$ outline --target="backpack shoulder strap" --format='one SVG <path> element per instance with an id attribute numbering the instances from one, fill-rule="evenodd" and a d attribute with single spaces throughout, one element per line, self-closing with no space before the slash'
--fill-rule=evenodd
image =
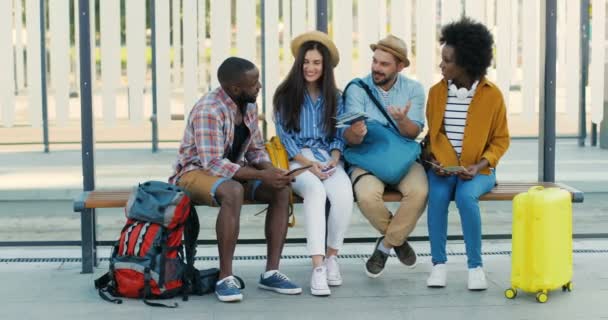
<path id="1" fill-rule="evenodd" d="M 382 105 L 375 96 L 372 92 L 370 88 L 361 78 L 356 78 L 352 80 L 352 81 L 348 83 L 343 92 L 343 99 L 346 100 L 346 93 L 349 87 L 354 84 L 364 90 L 377 108 L 383 115 L 391 126 L 398 132 L 400 132 L 398 128 L 388 114 Z"/>
<path id="2" fill-rule="evenodd" d="M 194 266 L 194 262 L 196 254 L 196 245 L 200 229 L 200 224 L 197 212 L 193 203 L 191 204 L 190 213 L 184 225 L 184 242 L 186 263 L 184 275 L 184 285 L 185 287 L 183 291 L 184 296 L 183 299 L 187 300 L 187 294 L 198 294 L 200 283 L 199 271 Z"/>
<path id="3" fill-rule="evenodd" d="M 197 212 L 195 208 L 194 204 L 191 204 L 190 210 L 190 214 L 186 220 L 184 228 L 184 241 L 186 257 L 186 261 L 188 265 L 194 265 L 194 259 L 196 255 L 196 241 L 197 241 L 200 229 L 200 224 Z"/>

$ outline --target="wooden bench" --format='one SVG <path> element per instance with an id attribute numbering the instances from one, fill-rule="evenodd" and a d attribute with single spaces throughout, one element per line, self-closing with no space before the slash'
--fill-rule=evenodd
<path id="1" fill-rule="evenodd" d="M 78 198 L 74 200 L 74 212 L 81 212 L 82 258 L 83 273 L 93 273 L 93 267 L 97 264 L 96 253 L 97 241 L 95 231 L 95 215 L 91 214 L 93 209 L 104 208 L 121 208 L 125 207 L 132 190 L 94 190 L 96 191 L 83 192 Z M 528 183 L 514 182 L 500 182 L 490 192 L 485 194 L 480 197 L 480 201 L 510 201 L 518 194 L 527 191 L 530 187 L 540 185 L 546 188 L 553 187 L 558 187 L 570 192 L 574 203 L 580 203 L 584 201 L 584 193 L 566 185 L 557 183 L 541 182 L 532 182 Z M 384 193 L 384 202 L 399 202 L 401 199 L 401 195 L 398 191 L 388 190 Z M 246 201 L 245 205 L 263 203 L 252 201 Z M 293 202 L 301 203 L 302 199 L 296 196 Z"/>

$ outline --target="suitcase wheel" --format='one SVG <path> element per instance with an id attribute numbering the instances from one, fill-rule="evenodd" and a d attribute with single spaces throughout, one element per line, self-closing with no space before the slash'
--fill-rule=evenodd
<path id="1" fill-rule="evenodd" d="M 539 292 L 536 294 L 536 298 L 537 302 L 542 303 L 543 303 L 547 302 L 548 298 L 548 296 L 546 292 Z"/>
<path id="2" fill-rule="evenodd" d="M 510 299 L 514 299 L 517 295 L 517 290 L 513 288 L 509 288 L 505 290 L 504 294 L 506 298 Z"/>
<path id="3" fill-rule="evenodd" d="M 568 282 L 568 283 L 562 286 L 562 291 L 564 292 L 566 291 L 571 292 L 573 289 L 573 284 L 572 282 Z"/>

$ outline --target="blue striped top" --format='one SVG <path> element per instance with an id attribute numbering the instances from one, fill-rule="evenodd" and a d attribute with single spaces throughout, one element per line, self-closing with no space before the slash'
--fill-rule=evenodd
<path id="1" fill-rule="evenodd" d="M 277 115 L 275 120 L 277 134 L 281 140 L 286 149 L 290 160 L 300 153 L 302 148 L 310 148 L 318 161 L 328 161 L 319 151 L 319 149 L 324 150 L 329 154 L 335 149 L 343 151 L 345 143 L 342 137 L 344 128 L 337 129 L 335 135 L 329 137 L 323 128 L 324 106 L 325 106 L 322 94 L 314 102 L 306 91 L 300 115 L 300 132 L 291 131 L 287 131 L 281 121 L 281 117 Z M 338 97 L 337 104 L 338 102 L 337 115 L 343 114 L 344 110 L 342 99 Z"/>

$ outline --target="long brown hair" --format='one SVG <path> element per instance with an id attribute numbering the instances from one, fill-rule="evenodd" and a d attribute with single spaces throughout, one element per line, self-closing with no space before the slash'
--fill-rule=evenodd
<path id="1" fill-rule="evenodd" d="M 335 126 L 336 122 L 335 118 L 337 110 L 337 95 L 339 92 L 336 86 L 333 69 L 328 49 L 320 43 L 314 41 L 310 41 L 301 45 L 295 60 L 290 71 L 285 79 L 276 89 L 273 99 L 274 113 L 275 119 L 280 120 L 287 131 L 300 132 L 300 117 L 306 86 L 303 70 L 304 58 L 307 51 L 315 49 L 319 51 L 322 57 L 322 76 L 316 81 L 320 86 L 324 102 L 324 109 L 323 128 L 326 133 L 334 135 L 336 131 Z"/>

